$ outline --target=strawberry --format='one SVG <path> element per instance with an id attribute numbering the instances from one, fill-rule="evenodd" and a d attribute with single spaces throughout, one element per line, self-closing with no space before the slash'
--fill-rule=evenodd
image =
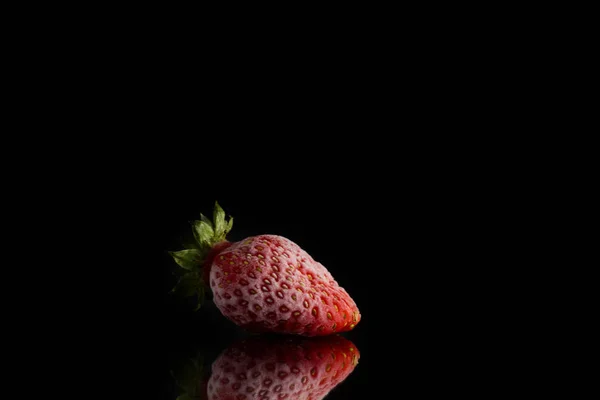
<path id="1" fill-rule="evenodd" d="M 198 295 L 199 299 L 203 299 L 205 282 L 213 292 L 213 301 L 224 316 L 250 331 L 291 333 L 308 336 L 322 336 L 353 329 L 361 318 L 360 312 L 351 297 L 335 280 L 327 269 L 289 239 L 275 235 L 258 235 L 233 243 L 227 241 L 225 237 L 231 229 L 233 218 L 226 222 L 224 210 L 216 203 L 213 223 L 202 215 L 200 221 L 193 222 L 194 232 L 197 243 L 188 249 L 171 253 L 177 263 L 187 270 L 177 287 L 187 293 Z"/>
<path id="2" fill-rule="evenodd" d="M 229 347 L 212 363 L 212 374 L 208 382 L 207 399 L 212 400 L 288 399 L 293 400 L 321 400 L 335 387 L 347 378 L 357 365 L 360 355 L 354 343 L 337 335 L 310 339 L 289 336 L 276 338 L 256 337 L 241 341 Z"/>

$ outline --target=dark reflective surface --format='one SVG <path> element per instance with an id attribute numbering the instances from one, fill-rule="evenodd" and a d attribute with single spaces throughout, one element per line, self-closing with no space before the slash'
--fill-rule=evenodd
<path id="1" fill-rule="evenodd" d="M 358 365 L 361 356 L 357 346 L 351 341 L 339 335 L 314 338 L 307 338 L 292 336 L 260 335 L 237 340 L 220 353 L 214 361 L 205 358 L 202 353 L 184 363 L 174 375 L 175 379 L 180 390 L 179 400 L 230 400 L 265 399 L 323 399 L 331 392 L 330 398 L 337 398 L 336 393 L 342 393 L 336 388 L 350 376 Z"/>

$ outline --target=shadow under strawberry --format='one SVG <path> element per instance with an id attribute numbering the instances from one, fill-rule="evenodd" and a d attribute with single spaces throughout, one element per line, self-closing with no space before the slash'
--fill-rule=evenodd
<path id="1" fill-rule="evenodd" d="M 324 337 L 308 338 L 289 336 L 262 335 L 248 338 L 236 342 L 221 353 L 212 365 L 210 378 L 206 378 L 201 361 L 196 360 L 187 366 L 177 383 L 187 392 L 177 400 L 239 400 L 262 399 L 318 400 L 323 398 L 350 375 L 358 363 L 361 354 L 352 342 L 338 335 Z"/>

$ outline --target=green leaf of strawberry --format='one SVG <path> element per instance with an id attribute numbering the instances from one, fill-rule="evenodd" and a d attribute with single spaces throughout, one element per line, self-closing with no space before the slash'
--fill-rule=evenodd
<path id="1" fill-rule="evenodd" d="M 195 296 L 193 295 L 204 296 L 204 285 L 197 271 L 192 271 L 194 272 L 185 273 L 179 280 L 177 284 L 173 289 L 174 292 L 177 292 L 186 297 Z"/>
<path id="2" fill-rule="evenodd" d="M 212 225 L 211 225 L 205 221 L 193 221 L 193 233 L 196 240 L 198 244 L 202 247 L 208 247 L 212 246 L 212 242 L 215 235 Z"/>
<path id="3" fill-rule="evenodd" d="M 214 214 L 213 218 L 214 220 L 214 235 L 213 239 L 215 243 L 225 240 L 226 235 L 230 232 L 233 224 L 233 219 L 231 216 L 229 221 L 225 221 L 225 213 L 218 203 L 215 203 Z"/>
<path id="4" fill-rule="evenodd" d="M 174 252 L 169 252 L 174 259 L 178 265 L 187 270 L 192 271 L 197 269 L 199 264 L 202 262 L 202 254 L 200 250 L 194 249 L 187 250 L 183 250 Z"/>
<path id="5" fill-rule="evenodd" d="M 215 205 L 213 218 L 215 226 L 215 236 L 218 237 L 224 236 L 225 228 L 226 227 L 225 222 L 225 213 L 218 203 L 215 204 Z"/>

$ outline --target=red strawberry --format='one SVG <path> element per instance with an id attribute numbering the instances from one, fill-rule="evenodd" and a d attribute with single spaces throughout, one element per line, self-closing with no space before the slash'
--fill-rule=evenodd
<path id="1" fill-rule="evenodd" d="M 327 337 L 310 339 L 294 337 L 267 338 L 263 337 L 255 337 L 237 343 L 225 350 L 212 365 L 212 374 L 208 382 L 208 400 L 285 399 L 294 400 L 317 400 L 322 399 L 351 373 L 357 364 L 360 356 L 359 352 L 352 342 L 336 335 Z"/>
<path id="2" fill-rule="evenodd" d="M 234 243 L 226 241 L 225 236 L 231 228 L 232 218 L 226 223 L 224 211 L 216 204 L 213 224 L 203 215 L 201 221 L 194 222 L 195 236 L 198 242 L 195 248 L 171 253 L 177 262 L 188 271 L 178 285 L 189 294 L 203 295 L 203 282 L 208 282 L 214 294 L 213 300 L 222 314 L 239 325 L 253 331 L 271 331 L 312 336 L 328 335 L 353 329 L 361 318 L 358 308 L 350 296 L 335 280 L 326 268 L 297 245 L 284 237 L 273 235 L 259 235 Z"/>

